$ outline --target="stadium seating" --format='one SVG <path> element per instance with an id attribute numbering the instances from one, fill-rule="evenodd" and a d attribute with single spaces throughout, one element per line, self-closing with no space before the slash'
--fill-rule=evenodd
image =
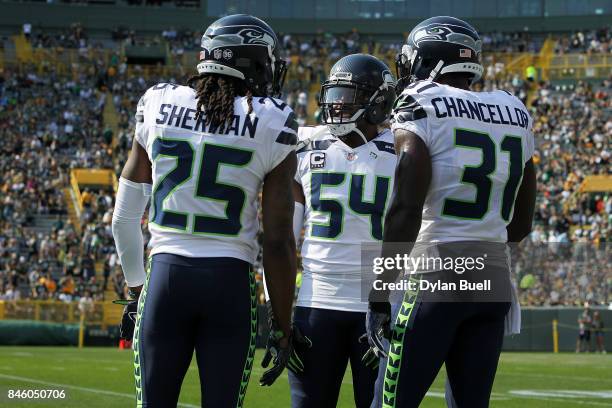
<path id="1" fill-rule="evenodd" d="M 131 147 L 136 103 L 144 91 L 157 81 L 184 82 L 196 63 L 200 33 L 170 29 L 155 37 L 140 37 L 131 32 L 117 32 L 115 36 L 92 41 L 82 26 L 74 25 L 59 35 L 41 35 L 34 30 L 29 39 L 19 34 L 4 41 L 0 79 L 0 187 L 4 193 L 0 207 L 0 298 L 74 299 L 89 290 L 97 301 L 123 295 L 124 287 L 110 232 L 113 197 L 112 187 L 73 181 L 70 169 L 107 169 L 118 175 Z M 528 241 L 528 251 L 548 251 L 550 243 L 587 244 L 597 254 L 597 246 L 609 241 L 612 197 L 606 183 L 600 191 L 585 193 L 579 188 L 587 175 L 610 176 L 610 107 L 610 31 L 599 31 L 555 37 L 517 33 L 491 33 L 483 35 L 485 76 L 477 86 L 481 90 L 507 89 L 528 104 L 533 114 L 539 187 L 535 229 Z M 310 36 L 280 35 L 290 62 L 284 98 L 297 113 L 299 124 L 313 124 L 318 116 L 316 100 L 318 87 L 332 63 L 342 55 L 355 52 L 373 52 L 391 64 L 401 44 L 375 39 L 355 31 L 342 35 L 319 34 Z M 610 301 L 604 265 L 593 264 L 594 273 L 586 281 L 577 277 L 572 284 L 560 285 L 558 280 L 572 270 L 572 256 L 536 265 L 518 256 L 519 280 L 530 274 L 535 282 L 523 288 L 521 302 L 531 305 L 555 304 L 606 303 Z M 166 65 L 141 66 L 130 63 L 123 44 L 137 46 L 160 45 L 167 50 Z M 525 70 L 532 65 L 537 70 L 536 78 L 526 79 Z M 69 275 L 76 277 L 73 289 L 65 279 Z M 142 223 L 146 238 L 146 221 Z"/>

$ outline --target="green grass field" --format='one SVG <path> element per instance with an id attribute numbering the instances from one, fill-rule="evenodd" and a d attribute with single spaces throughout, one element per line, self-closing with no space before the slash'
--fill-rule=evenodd
<path id="1" fill-rule="evenodd" d="M 134 407 L 131 352 L 108 348 L 89 348 L 83 349 L 52 347 L 0 347 L 0 406 L 9 408 L 26 407 L 98 408 L 121 407 Z M 536 353 L 504 353 L 502 357 L 493 392 L 491 407 L 543 408 L 548 407 L 612 407 L 612 355 L 587 355 Z M 258 380 L 263 370 L 257 365 L 254 369 L 244 406 L 254 408 L 289 407 L 289 393 L 286 373 L 270 389 L 258 386 Z M 32 400 L 26 401 L 8 400 L 7 395 L 9 389 L 65 389 L 66 395 L 65 400 Z M 199 407 L 200 398 L 197 367 L 193 361 L 183 385 L 180 401 L 182 407 Z M 422 406 L 427 407 L 445 407 L 443 396 L 444 378 L 442 373 L 436 380 Z M 350 374 L 344 380 L 338 407 L 352 407 L 352 387 Z M 257 364 L 261 361 L 262 351 L 258 349 Z"/>

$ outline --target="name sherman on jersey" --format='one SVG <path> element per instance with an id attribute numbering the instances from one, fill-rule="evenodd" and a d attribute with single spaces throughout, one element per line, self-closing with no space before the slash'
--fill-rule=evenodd
<path id="1" fill-rule="evenodd" d="M 421 242 L 480 241 L 507 242 L 506 226 L 511 221 L 516 195 L 521 182 L 525 163 L 532 157 L 534 150 L 534 140 L 531 130 L 532 122 L 522 101 L 505 91 L 473 92 L 427 81 L 419 81 L 412 84 L 402 92 L 394 107 L 392 129 L 406 129 L 422 139 L 428 148 L 432 164 L 432 176 L 430 188 L 424 205 L 422 224 L 417 240 Z"/>
<path id="2" fill-rule="evenodd" d="M 303 270 L 303 279 L 297 302 L 298 306 L 362 312 L 367 311 L 367 303 L 361 302 L 361 243 L 382 241 L 384 217 L 391 192 L 396 161 L 391 131 L 386 130 L 373 140 L 366 144 L 353 149 L 331 135 L 325 126 L 299 128 L 298 165 L 295 179 L 302 187 L 305 198 L 305 212 L 304 216 L 305 236 L 301 251 Z"/>
<path id="3" fill-rule="evenodd" d="M 256 236 L 258 229 L 258 197 L 264 177 L 293 151 L 297 143 L 297 125 L 294 112 L 284 103 L 273 98 L 252 98 L 253 113 L 248 114 L 247 97 L 235 97 L 233 121 L 227 125 L 206 127 L 204 115 L 195 121 L 197 101 L 195 91 L 190 87 L 163 83 L 150 88 L 139 101 L 137 109 L 135 139 L 146 150 L 152 165 L 153 188 L 149 213 L 149 221 L 151 254 L 168 253 L 192 257 L 232 257 L 254 263 L 258 250 Z"/>
<path id="4" fill-rule="evenodd" d="M 204 114 L 200 115 L 197 120 L 194 117 L 196 110 L 182 106 L 167 104 L 162 104 L 159 109 L 158 115 L 155 122 L 158 125 L 166 125 L 184 129 L 210 133 L 226 134 L 231 134 L 235 136 L 245 136 L 254 138 L 259 120 L 259 117 L 248 115 L 243 117 L 239 115 L 233 115 L 233 120 L 229 125 L 225 124 L 220 125 L 211 123 L 208 128 L 205 126 L 206 118 Z"/>

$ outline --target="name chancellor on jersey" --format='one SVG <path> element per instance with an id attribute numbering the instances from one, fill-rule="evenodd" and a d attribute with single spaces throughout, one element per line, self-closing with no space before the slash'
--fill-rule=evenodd
<path id="1" fill-rule="evenodd" d="M 463 99 L 456 97 L 436 97 L 431 100 L 431 104 L 433 105 L 437 118 L 454 117 L 466 118 L 487 123 L 516 126 L 527 129 L 529 123 L 528 114 L 521 109 L 504 105 L 492 104 L 487 104 L 480 102 Z"/>

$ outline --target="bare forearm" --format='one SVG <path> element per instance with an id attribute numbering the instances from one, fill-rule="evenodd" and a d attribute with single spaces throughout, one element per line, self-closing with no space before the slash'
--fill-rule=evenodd
<path id="1" fill-rule="evenodd" d="M 523 179 L 516 198 L 514 212 L 512 220 L 507 226 L 507 236 L 508 242 L 520 242 L 531 233 L 534 214 L 537 183 L 536 181 L 535 170 L 531 159 L 526 164 L 524 170 Z"/>
<path id="2" fill-rule="evenodd" d="M 382 258 L 394 258 L 398 255 L 409 254 L 413 248 L 413 244 L 417 237 L 420 229 L 421 221 L 421 212 L 412 210 L 398 203 L 394 203 L 388 213 L 386 219 L 384 231 L 382 254 Z M 395 282 L 401 271 L 400 269 L 393 268 L 385 270 L 378 278 L 384 283 Z"/>
<path id="3" fill-rule="evenodd" d="M 267 175 L 264 184 L 262 201 L 264 234 L 263 251 L 263 258 L 267 289 L 276 323 L 287 336 L 290 332 L 291 311 L 295 288 L 296 264 L 296 247 L 293 230 L 294 200 L 292 189 L 293 184 L 292 175 L 295 174 L 297 161 L 295 154 L 291 152 L 283 162 Z"/>
<path id="4" fill-rule="evenodd" d="M 385 219 L 382 254 L 382 258 L 393 258 L 410 254 L 414 243 L 417 238 L 421 226 L 423 205 L 428 191 L 431 178 L 431 162 L 427 148 L 418 136 L 406 131 L 395 132 L 396 149 L 399 153 L 398 163 L 396 168 L 393 197 Z M 390 268 L 377 277 L 385 283 L 395 282 L 401 270 L 397 268 Z"/>
<path id="5" fill-rule="evenodd" d="M 507 236 L 508 242 L 513 243 L 520 243 L 523 239 L 527 237 L 531 231 L 531 226 L 509 224 L 507 228 Z"/>
<path id="6" fill-rule="evenodd" d="M 399 203 L 393 203 L 387 215 L 384 229 L 383 240 L 386 243 L 411 243 L 415 241 L 418 235 L 421 226 L 422 212 L 418 209 L 412 209 Z"/>
<path id="7" fill-rule="evenodd" d="M 291 312 L 295 290 L 296 268 L 296 257 L 295 242 L 292 235 L 283 241 L 266 241 L 264 238 L 263 251 L 263 258 L 264 268 L 266 275 L 266 284 L 273 310 L 275 318 L 280 328 L 287 334 L 290 330 Z"/>

